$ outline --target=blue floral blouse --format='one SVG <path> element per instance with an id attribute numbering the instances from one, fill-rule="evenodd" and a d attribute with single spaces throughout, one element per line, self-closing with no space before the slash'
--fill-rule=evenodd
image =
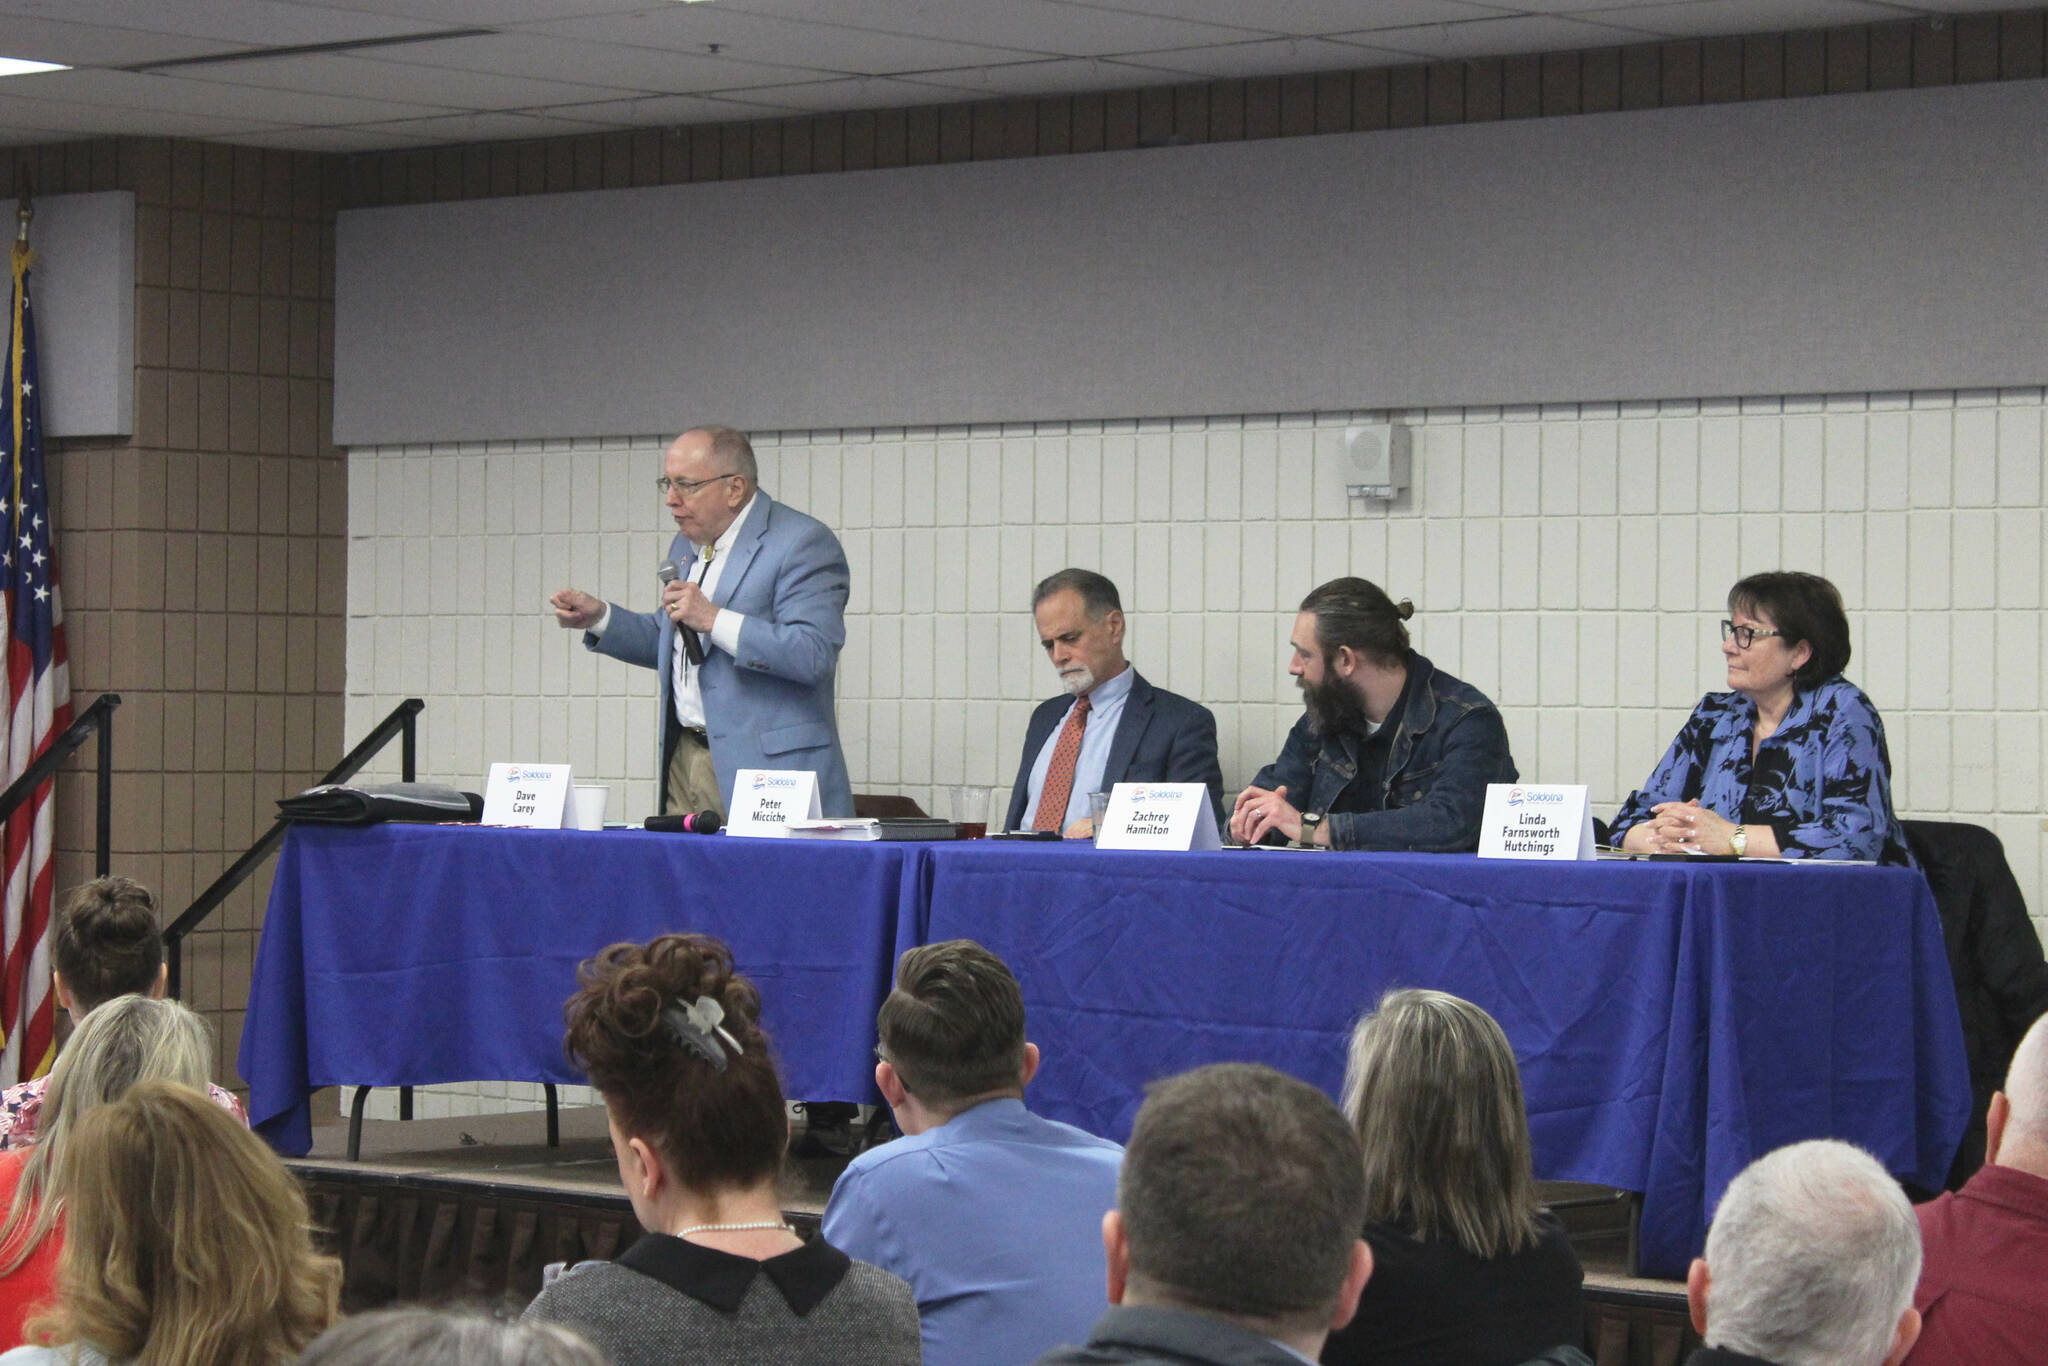
<path id="1" fill-rule="evenodd" d="M 1756 708 L 1741 692 L 1709 693 L 1702 699 L 1645 785 L 1626 799 L 1614 821 L 1611 838 L 1617 846 L 1628 829 L 1650 818 L 1655 804 L 1693 799 L 1735 823 L 1769 825 L 1785 857 L 1868 860 L 1909 866 L 1914 863 L 1891 802 L 1889 757 L 1881 719 L 1865 694 L 1839 674 L 1814 688 L 1797 693 L 1780 727 L 1759 745 L 1753 764 L 1750 755 Z"/>

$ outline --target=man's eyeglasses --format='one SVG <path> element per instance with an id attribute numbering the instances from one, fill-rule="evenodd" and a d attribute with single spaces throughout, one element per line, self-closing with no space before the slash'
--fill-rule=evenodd
<path id="1" fill-rule="evenodd" d="M 658 490 L 665 497 L 673 490 L 686 497 L 703 487 L 721 480 L 738 476 L 731 473 L 727 473 L 693 481 L 673 479 L 665 476 L 657 478 L 655 482 Z"/>
<path id="2" fill-rule="evenodd" d="M 1748 650 L 1758 638 L 1780 637 L 1785 633 L 1774 629 L 1761 629 L 1746 625 L 1739 626 L 1729 620 L 1720 621 L 1721 639 L 1725 642 L 1733 639 L 1740 649 Z"/>

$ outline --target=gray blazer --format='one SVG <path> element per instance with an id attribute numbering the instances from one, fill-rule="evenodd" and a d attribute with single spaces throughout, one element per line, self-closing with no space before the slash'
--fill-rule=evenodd
<path id="1" fill-rule="evenodd" d="M 850 781 L 836 728 L 834 685 L 838 655 L 845 641 L 844 612 L 849 596 L 849 568 L 837 537 L 819 521 L 761 494 L 732 548 L 712 596 L 715 603 L 745 615 L 736 656 L 710 649 L 700 679 L 712 759 L 723 799 L 730 810 L 736 770 L 746 768 L 810 770 L 818 774 L 822 813 L 849 817 L 853 811 Z M 657 775 L 665 763 L 674 719 L 671 666 L 675 629 L 664 612 L 633 613 L 614 602 L 604 635 L 584 634 L 587 649 L 655 670 L 659 679 L 660 717 Z M 679 533 L 671 546 L 671 559 L 687 566 L 697 549 Z"/>

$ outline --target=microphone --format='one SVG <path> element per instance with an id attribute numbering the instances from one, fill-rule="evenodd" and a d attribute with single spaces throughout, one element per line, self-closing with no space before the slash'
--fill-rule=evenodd
<path id="1" fill-rule="evenodd" d="M 712 810 L 693 813 L 667 814 L 646 817 L 643 828 L 653 832 L 714 834 L 719 832 L 722 822 L 720 815 Z"/>
<path id="2" fill-rule="evenodd" d="M 686 657 L 693 667 L 701 667 L 705 661 L 703 646 L 695 631 L 678 624 L 676 628 L 680 632 Z M 665 560 L 659 566 L 657 572 L 658 581 L 665 586 L 682 578 L 682 571 L 674 562 Z"/>

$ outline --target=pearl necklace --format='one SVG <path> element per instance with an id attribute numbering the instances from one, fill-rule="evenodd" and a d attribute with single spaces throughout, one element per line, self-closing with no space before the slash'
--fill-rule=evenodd
<path id="1" fill-rule="evenodd" d="M 679 1238 L 687 1238 L 690 1234 L 706 1232 L 729 1232 L 771 1230 L 794 1232 L 793 1227 L 783 1220 L 737 1223 L 718 1223 L 704 1224 L 687 1227 L 679 1231 L 675 1236 Z"/>

